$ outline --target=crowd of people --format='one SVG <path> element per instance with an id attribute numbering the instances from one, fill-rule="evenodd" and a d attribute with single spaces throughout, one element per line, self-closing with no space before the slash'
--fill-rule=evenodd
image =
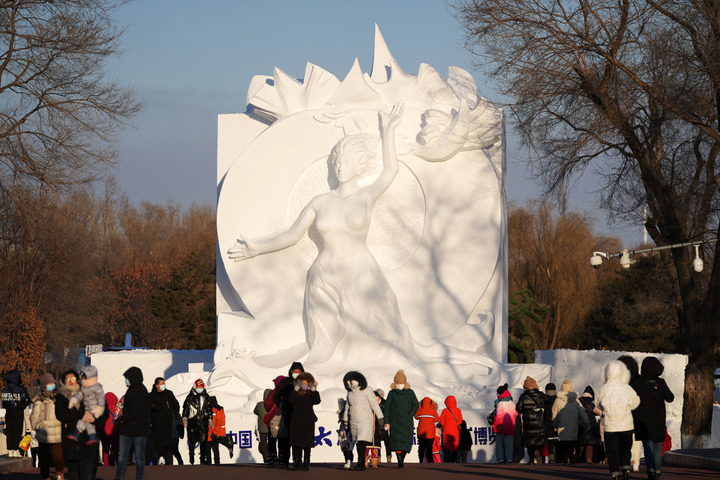
<path id="1" fill-rule="evenodd" d="M 623 356 L 606 365 L 604 371 L 604 384 L 596 395 L 592 386 L 586 386 L 582 394 L 576 393 L 570 380 L 565 380 L 558 392 L 554 383 L 548 383 L 542 393 L 535 379 L 527 377 L 523 385 L 523 391 L 515 404 L 506 384 L 498 388 L 495 409 L 488 417 L 496 435 L 496 454 L 498 462 L 517 462 L 524 458 L 526 450 L 531 464 L 556 462 L 568 464 L 577 462 L 607 463 L 612 479 L 628 479 L 632 470 L 639 471 L 640 449 L 644 450 L 647 479 L 660 480 L 662 455 L 670 446 L 666 426 L 666 404 L 674 401 L 674 396 L 661 376 L 665 368 L 656 357 L 648 356 L 642 361 L 642 371 L 632 356 Z"/>
<path id="2" fill-rule="evenodd" d="M 100 460 L 98 444 L 102 444 L 102 463 L 117 466 L 115 478 L 123 480 L 128 464 L 136 464 L 136 479 L 144 478 L 145 465 L 184 464 L 177 446 L 186 433 L 191 465 L 199 449 L 199 464 L 220 463 L 219 445 L 227 447 L 232 458 L 233 442 L 225 433 L 225 411 L 214 396 L 208 394 L 202 379 L 197 379 L 181 406 L 161 376 L 155 379 L 151 392 L 144 387 L 142 370 L 131 366 L 124 374 L 127 389 L 121 398 L 103 389 L 95 366 L 89 365 L 80 370 L 65 370 L 57 381 L 49 372 L 40 377 L 38 394 L 31 398 L 16 369 L 6 374 L 2 395 L 9 457 L 18 457 L 22 435 L 30 431 L 34 432 L 33 457 L 37 458 L 41 478 L 50 479 L 50 467 L 54 467 L 58 480 L 93 479 Z M 648 480 L 660 480 L 662 455 L 667 442 L 666 405 L 675 398 L 662 377 L 664 367 L 655 356 L 645 357 L 641 369 L 631 356 L 623 356 L 604 367 L 604 383 L 596 396 L 592 386 L 586 386 L 582 394 L 576 393 L 570 380 L 564 380 L 558 392 L 554 383 L 547 384 L 543 393 L 534 378 L 526 377 L 520 397 L 515 401 L 506 383 L 498 387 L 494 408 L 488 419 L 494 432 L 496 461 L 500 463 L 521 462 L 527 453 L 530 463 L 607 463 L 612 479 L 628 479 L 631 469 L 639 470 L 640 449 L 643 449 Z M 437 402 L 426 396 L 419 402 L 402 369 L 395 374 L 386 398 L 383 390 L 371 388 L 362 372 L 350 371 L 343 378 L 346 396 L 338 400 L 338 443 L 344 456 L 346 469 L 364 470 L 381 462 L 384 450 L 385 460 L 401 469 L 412 448 L 417 420 L 417 450 L 419 463 L 467 463 L 474 442 L 454 395 L 446 396 L 441 412 Z M 260 450 L 264 462 L 295 470 L 309 470 L 311 450 L 315 445 L 315 407 L 321 400 L 316 379 L 298 362 L 292 363 L 286 376 L 277 376 L 255 407 Z"/>
<path id="3" fill-rule="evenodd" d="M 43 374 L 37 385 L 37 394 L 32 397 L 21 381 L 21 375 L 16 369 L 5 374 L 5 386 L 2 391 L 2 406 L 5 410 L 8 457 L 22 457 L 21 440 L 27 434 L 33 437 L 28 447 L 42 479 L 49 479 L 52 467 L 58 480 L 90 480 L 94 478 L 99 464 L 116 467 L 115 479 L 123 480 L 128 465 L 136 465 L 136 479 L 144 479 L 145 465 L 172 465 L 174 460 L 183 465 L 182 457 L 178 449 L 179 441 L 187 432 L 189 444 L 189 461 L 193 465 L 195 449 L 199 446 L 201 464 L 220 463 L 219 445 L 225 445 L 233 456 L 233 442 L 225 433 L 224 410 L 215 397 L 207 395 L 202 380 L 197 380 L 185 400 L 181 411 L 179 403 L 172 391 L 166 389 L 165 378 L 157 377 L 149 393 L 143 382 L 143 372 L 137 367 L 130 367 L 124 374 L 126 390 L 120 399 L 113 392 L 105 392 L 99 380 L 96 366 L 88 365 L 78 371 L 70 369 L 61 374 L 58 382 L 50 372 Z"/>
<path id="4" fill-rule="evenodd" d="M 631 356 L 623 356 L 605 366 L 604 383 L 596 396 L 594 387 L 587 385 L 581 394 L 576 393 L 570 380 L 564 380 L 559 391 L 552 382 L 541 391 L 536 380 L 528 376 L 523 383 L 523 391 L 515 402 L 507 384 L 499 386 L 493 411 L 487 418 L 494 432 L 496 461 L 500 463 L 521 462 L 527 453 L 530 464 L 549 463 L 607 463 L 612 479 L 628 479 L 631 470 L 639 470 L 640 448 L 644 449 L 647 476 L 649 480 L 660 480 L 663 448 L 668 449 L 665 404 L 674 401 L 674 396 L 661 376 L 664 369 L 657 357 L 644 358 L 641 371 Z M 370 388 L 364 374 L 352 370 L 342 378 L 347 397 L 338 399 L 338 443 L 345 459 L 344 468 L 362 470 L 381 461 L 383 449 L 387 463 L 396 461 L 398 468 L 403 468 L 405 459 L 411 449 L 417 420 L 417 450 L 419 463 L 467 462 L 474 441 L 453 395 L 444 398 L 445 408 L 440 412 L 437 402 L 427 396 L 419 402 L 403 370 L 396 373 L 386 399 L 382 390 Z M 256 407 L 261 453 L 266 464 L 276 464 L 295 470 L 308 470 L 316 418 L 312 407 L 320 402 L 317 383 L 299 362 L 293 362 L 287 376 L 278 376 Z"/>

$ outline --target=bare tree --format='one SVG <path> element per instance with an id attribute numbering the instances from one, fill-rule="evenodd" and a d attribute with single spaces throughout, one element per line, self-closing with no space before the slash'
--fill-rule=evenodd
<path id="1" fill-rule="evenodd" d="M 467 45 L 501 84 L 502 92 L 510 98 L 510 113 L 525 143 L 537 153 L 535 166 L 549 193 L 563 193 L 569 183 L 590 166 L 604 179 L 599 188 L 604 207 L 619 216 L 637 215 L 645 205 L 651 214 L 645 226 L 657 246 L 706 239 L 718 236 L 718 157 L 720 150 L 717 114 L 720 107 L 720 33 L 718 0 L 461 0 L 456 3 L 457 14 L 465 29 Z M 681 349 L 688 353 L 701 374 L 692 377 L 703 381 L 698 390 L 712 392 L 713 358 L 720 350 L 720 253 L 717 246 L 703 251 L 712 272 L 697 276 L 692 270 L 693 251 L 681 248 L 671 250 L 668 267 L 680 299 L 679 320 Z M 690 436 L 709 434 L 712 393 L 690 398 L 684 413 L 683 434 Z"/>
<path id="2" fill-rule="evenodd" d="M 509 264 L 509 289 L 511 294 L 524 290 L 530 290 L 537 301 L 551 308 L 542 315 L 542 322 L 529 325 L 537 349 L 571 348 L 578 327 L 582 325 L 587 315 L 593 310 L 598 294 L 596 276 L 588 274 L 588 258 L 585 248 L 608 247 L 609 243 L 601 244 L 594 234 L 589 219 L 577 213 L 553 214 L 552 209 L 545 203 L 522 208 L 513 208 L 508 212 Z"/>
<path id="3" fill-rule="evenodd" d="M 112 145 L 114 133 L 141 108 L 131 91 L 106 78 L 102 62 L 118 53 L 121 32 L 110 15 L 123 0 L 0 0 L 0 190 L 11 191 L 15 186 L 33 184 L 61 190 L 70 185 L 95 179 L 112 163 L 115 153 Z"/>

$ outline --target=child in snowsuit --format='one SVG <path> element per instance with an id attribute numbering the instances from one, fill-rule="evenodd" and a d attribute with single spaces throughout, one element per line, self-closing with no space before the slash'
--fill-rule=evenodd
<path id="1" fill-rule="evenodd" d="M 97 378 L 98 374 L 96 366 L 88 365 L 81 370 L 81 379 L 82 377 L 81 389 L 73 395 L 69 403 L 69 408 L 77 408 L 82 401 L 86 411 L 90 413 L 96 418 L 101 417 L 105 410 L 105 393 L 101 384 L 99 384 Z M 99 440 L 94 424 L 78 420 L 76 424 L 76 431 L 68 435 L 69 439 L 77 441 L 83 431 L 87 431 L 90 439 L 85 443 L 88 445 L 98 444 Z"/>
<path id="2" fill-rule="evenodd" d="M 433 441 L 432 447 L 433 463 L 442 463 L 442 429 L 439 427 L 435 427 L 435 437 Z"/>

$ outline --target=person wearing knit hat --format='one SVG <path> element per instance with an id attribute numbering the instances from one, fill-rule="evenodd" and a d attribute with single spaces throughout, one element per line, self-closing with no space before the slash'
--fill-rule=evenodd
<path id="1" fill-rule="evenodd" d="M 32 400 L 33 404 L 30 420 L 32 428 L 36 431 L 36 438 L 38 442 L 38 462 L 41 478 L 46 479 L 50 478 L 50 465 L 54 465 L 59 480 L 62 480 L 65 466 L 64 458 L 62 454 L 62 424 L 55 416 L 55 406 L 56 382 L 52 374 L 46 372 L 40 379 L 41 389 L 40 394 Z"/>
<path id="2" fill-rule="evenodd" d="M 183 426 L 187 429 L 188 447 L 190 464 L 194 464 L 195 458 L 195 448 L 198 443 L 200 446 L 200 464 L 210 464 L 210 453 L 207 439 L 212 420 L 212 403 L 206 390 L 204 381 L 199 378 L 193 383 L 193 387 L 184 400 L 182 412 L 182 418 Z"/>
<path id="3" fill-rule="evenodd" d="M 576 392 L 572 391 L 572 384 L 569 379 L 564 381 L 555 401 L 552 408 L 552 419 L 558 431 L 559 442 L 558 447 L 558 462 L 568 464 L 576 462 L 578 446 L 578 439 L 580 427 L 587 428 L 588 424 L 588 418 L 586 413 L 579 400 Z"/>
<path id="4" fill-rule="evenodd" d="M 524 391 L 519 398 L 516 407 L 517 412 L 521 417 L 523 443 L 529 454 L 530 464 L 542 463 L 542 447 L 546 444 L 546 440 L 544 418 L 544 410 L 546 399 L 546 395 L 539 391 L 538 383 L 534 378 L 527 376 L 523 384 Z"/>
<path id="5" fill-rule="evenodd" d="M 411 451 L 414 429 L 413 416 L 419 407 L 419 403 L 415 394 L 408 383 L 404 370 L 399 370 L 396 374 L 389 393 L 385 403 L 385 423 L 384 428 L 389 432 L 391 448 L 396 452 L 398 461 L 398 468 L 404 468 L 404 457 Z"/>
<path id="6" fill-rule="evenodd" d="M 493 429 L 496 434 L 496 455 L 498 463 L 511 463 L 513 456 L 513 447 L 516 425 L 517 413 L 513 399 L 508 387 L 507 383 L 497 389 L 498 395 L 495 409 L 496 413 L 493 425 Z"/>
<path id="7" fill-rule="evenodd" d="M 600 428 L 596 416 L 602 416 L 602 411 L 594 405 L 594 391 L 591 386 L 587 386 L 579 399 L 588 417 L 588 428 L 583 431 L 579 438 L 580 450 L 580 460 L 584 459 L 586 463 L 597 463 L 604 457 L 604 453 L 600 452 L 601 442 L 601 437 Z"/>

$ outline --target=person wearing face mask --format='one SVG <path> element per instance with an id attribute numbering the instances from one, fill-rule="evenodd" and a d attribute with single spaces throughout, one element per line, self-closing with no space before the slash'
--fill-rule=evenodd
<path id="1" fill-rule="evenodd" d="M 413 418 L 419 407 L 419 403 L 415 394 L 408 383 L 404 370 L 399 370 L 396 374 L 385 404 L 385 428 L 389 433 L 392 450 L 396 452 L 398 463 L 398 468 L 404 468 L 404 458 L 410 452 L 412 445 L 414 426 Z"/>
<path id="2" fill-rule="evenodd" d="M 310 373 L 304 372 L 298 375 L 294 382 L 293 389 L 288 398 L 288 402 L 294 406 L 289 438 L 293 453 L 293 470 L 309 471 L 310 455 L 311 450 L 315 445 L 315 424 L 317 420 L 313 406 L 319 404 L 321 400 L 317 387 L 318 383 Z"/>
<path id="3" fill-rule="evenodd" d="M 40 379 L 41 393 L 33 399 L 33 406 L 30 420 L 32 427 L 36 432 L 36 438 L 39 444 L 38 457 L 38 463 L 41 479 L 50 479 L 50 465 L 54 465 L 58 480 L 63 480 L 65 464 L 62 452 L 62 426 L 55 414 L 55 408 L 56 382 L 51 373 L 45 373 Z"/>
<path id="4" fill-rule="evenodd" d="M 116 420 L 119 432 L 119 456 L 115 479 L 123 480 L 129 458 L 131 445 L 133 448 L 136 461 L 136 480 L 144 479 L 145 456 L 147 439 L 150 433 L 150 426 L 151 410 L 149 393 L 143 383 L 143 373 L 138 367 L 130 367 L 124 374 L 127 387 L 121 414 Z"/>
<path id="5" fill-rule="evenodd" d="M 289 401 L 290 394 L 294 389 L 294 381 L 304 370 L 302 363 L 298 362 L 293 362 L 290 367 L 288 372 L 288 376 L 282 379 L 277 386 L 274 395 L 274 401 L 282 413 L 281 418 L 281 422 L 278 434 L 279 453 L 280 461 L 285 469 L 289 469 L 290 455 L 290 436 L 294 406 Z"/>
<path id="6" fill-rule="evenodd" d="M 173 446 L 171 441 L 174 425 L 173 420 L 179 417 L 179 404 L 175 396 L 172 391 L 166 389 L 165 379 L 161 377 L 156 377 L 153 388 L 149 395 L 151 408 L 151 425 L 153 441 L 159 460 L 160 464 L 173 465 Z"/>
<path id="7" fill-rule="evenodd" d="M 70 399 L 80 390 L 79 375 L 75 370 L 66 370 L 60 377 L 62 383 L 58 389 L 55 398 L 55 414 L 62 426 L 61 433 L 62 451 L 67 473 L 67 479 L 90 480 L 94 478 L 99 458 L 99 451 L 97 445 L 88 444 L 89 436 L 86 432 L 82 432 L 78 441 L 69 440 L 68 435 L 75 432 L 78 420 L 82 420 L 87 423 L 93 423 L 97 426 L 104 425 L 108 415 L 107 410 L 97 419 L 89 412 L 85 412 L 85 406 L 81 403 L 75 408 L 70 408 Z"/>
<path id="8" fill-rule="evenodd" d="M 366 448 L 373 442 L 374 430 L 382 428 L 384 424 L 384 415 L 374 394 L 372 388 L 368 388 L 367 380 L 360 372 L 350 371 L 343 377 L 343 383 L 347 391 L 347 400 L 348 408 L 345 409 L 343 421 L 349 424 L 352 441 L 356 446 L 358 458 L 355 470 L 365 470 L 365 462 Z M 379 418 L 379 425 L 375 425 L 375 417 Z"/>
<path id="9" fill-rule="evenodd" d="M 182 419 L 183 425 L 187 431 L 190 464 L 194 464 L 194 457 L 196 445 L 199 444 L 200 448 L 200 464 L 210 464 L 210 461 L 207 449 L 207 444 L 208 432 L 212 422 L 212 406 L 209 395 L 205 390 L 205 385 L 202 379 L 197 379 L 194 383 L 193 387 L 185 399 L 183 405 Z"/>

